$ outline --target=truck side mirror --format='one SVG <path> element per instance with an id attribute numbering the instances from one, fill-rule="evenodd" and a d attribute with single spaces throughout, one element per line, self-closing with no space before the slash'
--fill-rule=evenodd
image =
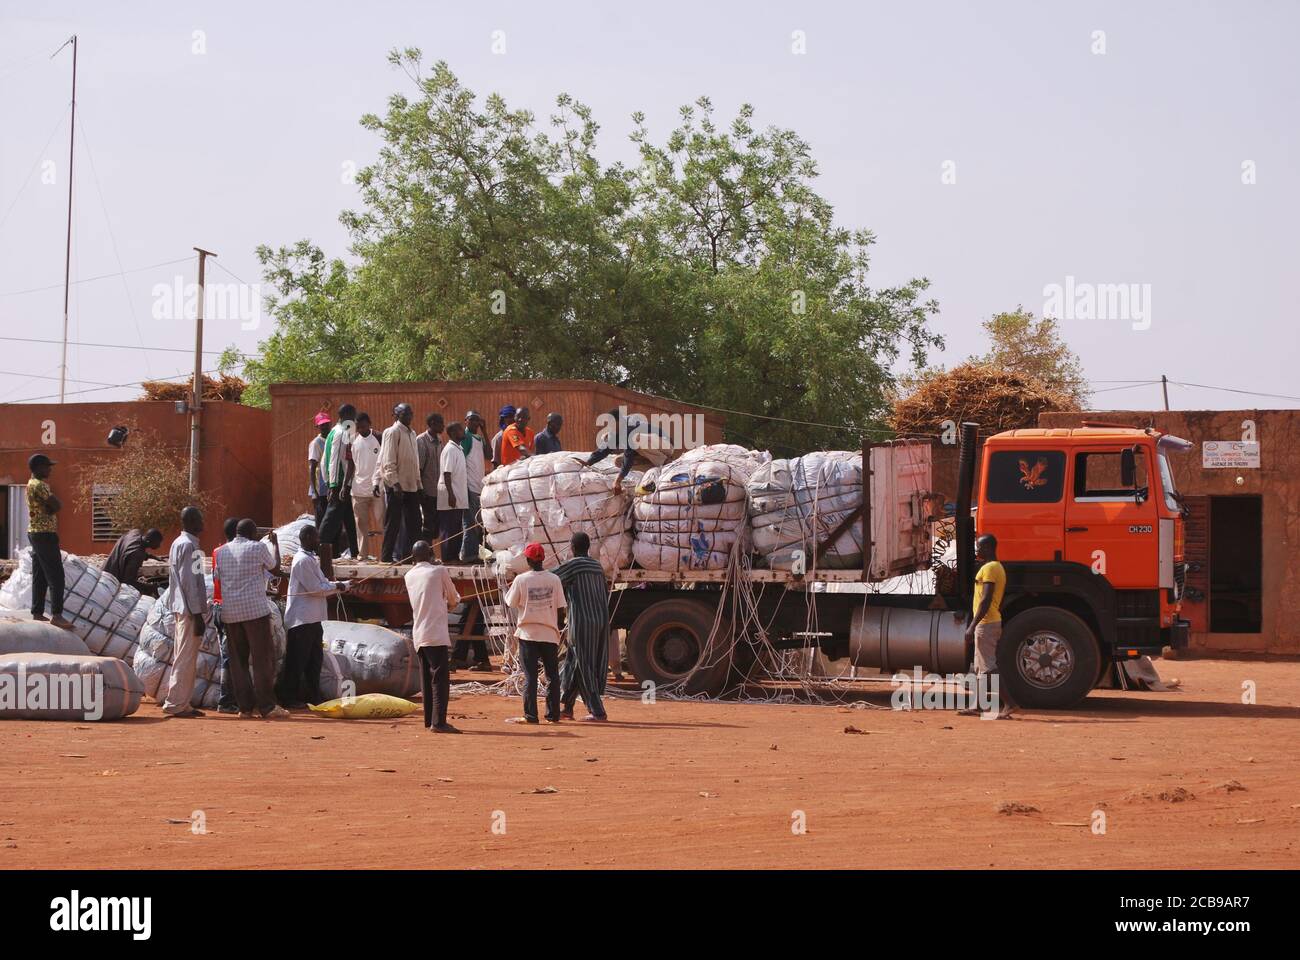
<path id="1" fill-rule="evenodd" d="M 1121 457 L 1121 486 L 1131 488 L 1135 486 L 1136 470 L 1135 454 L 1133 448 L 1122 450 Z"/>

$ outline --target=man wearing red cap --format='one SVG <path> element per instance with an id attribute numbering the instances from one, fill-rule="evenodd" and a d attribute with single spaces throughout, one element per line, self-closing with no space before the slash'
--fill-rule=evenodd
<path id="1" fill-rule="evenodd" d="M 531 569 L 515 577 L 505 597 L 506 604 L 516 611 L 515 633 L 519 643 L 519 657 L 525 673 L 525 684 L 523 695 L 524 722 L 535 724 L 539 722 L 537 708 L 538 660 L 543 664 L 548 682 L 546 720 L 552 723 L 559 723 L 561 690 L 558 669 L 558 649 L 559 645 L 558 612 L 566 603 L 562 583 L 556 575 L 541 568 L 546 554 L 541 544 L 533 541 L 522 551 Z"/>
<path id="2" fill-rule="evenodd" d="M 319 433 L 309 444 L 308 458 L 309 468 L 309 498 L 313 506 L 317 526 L 321 524 L 328 502 L 328 490 L 321 472 L 321 463 L 324 454 L 326 439 L 331 430 L 331 419 L 328 413 L 322 411 L 315 416 L 314 423 Z"/>

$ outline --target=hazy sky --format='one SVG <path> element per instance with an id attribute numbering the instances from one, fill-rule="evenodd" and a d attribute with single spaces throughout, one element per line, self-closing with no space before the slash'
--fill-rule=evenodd
<path id="1" fill-rule="evenodd" d="M 1057 284 L 1065 332 L 1099 391 L 1096 406 L 1148 408 L 1159 404 L 1159 386 L 1114 390 L 1123 381 L 1170 379 L 1300 397 L 1296 366 L 1300 200 L 1300 2 L 934 3 L 506 3 L 68 2 L 0 0 L 0 336 L 58 340 L 62 321 L 70 50 L 48 57 L 74 31 L 79 37 L 73 288 L 69 340 L 193 350 L 192 324 L 157 289 L 194 280 L 196 244 L 220 254 L 209 280 L 259 282 L 254 246 L 310 238 L 335 255 L 347 247 L 337 214 L 357 201 L 343 170 L 372 160 L 377 142 L 356 121 L 410 83 L 384 60 L 393 46 L 421 46 L 429 63 L 443 58 L 471 89 L 532 110 L 544 124 L 560 91 L 589 103 L 602 127 L 598 150 L 605 161 L 632 160 L 630 114 L 641 109 L 659 137 L 675 125 L 678 106 L 706 93 L 726 120 L 743 101 L 755 105 L 757 124 L 792 127 L 810 142 L 822 173 L 817 185 L 843 225 L 877 234 L 871 282 L 878 286 L 929 276 L 950 364 L 984 348 L 980 321 L 1017 303 L 1043 313 Z M 137 389 L 83 390 L 191 370 L 187 354 L 77 346 L 69 349 L 69 399 L 126 399 Z M 59 346 L 0 340 L 0 403 L 58 393 Z M 1175 408 L 1300 407 L 1300 401 L 1173 386 L 1169 398 Z M 268 331 L 236 318 L 209 322 L 205 345 L 253 350 Z"/>

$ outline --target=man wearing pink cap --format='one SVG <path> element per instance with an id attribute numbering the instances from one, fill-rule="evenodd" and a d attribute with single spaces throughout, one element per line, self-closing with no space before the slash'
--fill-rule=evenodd
<path id="1" fill-rule="evenodd" d="M 555 574 L 543 569 L 544 549 L 540 543 L 532 542 L 525 547 L 523 554 L 529 565 L 529 570 L 515 577 L 505 597 L 506 604 L 516 612 L 515 635 L 519 642 L 519 657 L 525 673 L 523 700 L 524 716 L 510 722 L 539 723 L 537 708 L 538 660 L 543 664 L 548 682 L 546 720 L 552 724 L 560 721 L 561 690 L 558 669 L 558 651 L 560 639 L 558 624 L 558 610 L 566 605 L 563 585 Z"/>
<path id="2" fill-rule="evenodd" d="M 328 501 L 328 489 L 321 472 L 321 461 L 324 454 L 326 439 L 331 429 L 331 419 L 328 413 L 320 411 L 313 420 L 319 434 L 310 442 L 308 452 L 309 474 L 309 498 L 314 508 L 316 524 L 320 526 Z"/>

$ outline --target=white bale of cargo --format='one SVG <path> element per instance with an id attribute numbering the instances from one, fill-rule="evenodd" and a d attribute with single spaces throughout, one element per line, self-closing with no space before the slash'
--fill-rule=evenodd
<path id="1" fill-rule="evenodd" d="M 417 656 L 411 639 L 385 627 L 374 624 L 340 621 L 325 621 L 322 625 L 324 650 L 327 662 L 333 656 L 336 662 L 323 664 L 321 675 L 321 693 L 326 700 L 347 694 L 337 692 L 334 697 L 327 696 L 327 686 L 338 686 L 344 681 L 352 682 L 351 696 L 376 693 L 408 698 L 421 690 Z"/>
<path id="2" fill-rule="evenodd" d="M 134 587 L 120 583 L 116 578 L 78 557 L 69 554 L 64 557 L 65 590 L 64 615 L 73 623 L 73 630 L 86 644 L 92 655 L 112 656 L 129 662 L 133 659 L 140 632 L 153 603 L 152 598 L 143 596 Z"/>
<path id="3" fill-rule="evenodd" d="M 132 714 L 138 709 L 143 692 L 143 684 L 128 664 L 116 658 L 45 652 L 25 652 L 0 656 L 0 719 L 95 721 L 117 719 Z"/>
<path id="4" fill-rule="evenodd" d="M 0 655 L 35 652 L 87 656 L 92 655 L 85 643 L 71 632 L 50 623 L 32 620 L 27 612 L 7 611 L 0 614 Z"/>
<path id="5" fill-rule="evenodd" d="M 812 570 L 817 549 L 856 512 L 860 514 L 862 502 L 862 453 L 849 451 L 820 451 L 789 459 L 777 459 L 761 465 L 747 481 L 748 508 L 755 554 L 763 564 L 773 569 L 790 570 L 799 557 L 805 570 Z M 824 550 L 814 566 L 826 569 L 862 568 L 862 523 L 850 523 Z"/>
<path id="6" fill-rule="evenodd" d="M 532 456 L 494 470 L 485 477 L 479 501 L 488 545 L 497 555 L 500 566 L 509 567 L 516 562 L 527 542 L 540 542 L 546 550 L 546 567 L 570 558 L 569 539 L 574 532 L 586 532 L 591 540 L 590 555 L 601 563 L 608 575 L 631 564 L 632 530 L 629 509 L 632 496 L 617 484 L 618 467 L 609 458 L 589 467 L 583 462 L 588 454 L 569 451 Z M 627 488 L 633 487 L 641 474 L 630 473 Z"/>
<path id="7" fill-rule="evenodd" d="M 634 529 L 633 556 L 642 569 L 664 571 L 721 570 L 727 566 L 734 551 L 749 552 L 751 541 L 747 510 L 746 485 L 755 471 L 771 460 L 770 454 L 730 444 L 710 444 L 690 450 L 671 462 L 643 474 L 633 506 Z"/>
<path id="8" fill-rule="evenodd" d="M 18 565 L 0 588 L 0 608 L 11 610 L 26 610 L 30 612 L 32 591 L 32 549 L 28 547 L 19 550 Z M 63 557 L 68 557 L 64 552 Z"/>
<path id="9" fill-rule="evenodd" d="M 313 514 L 303 514 L 275 529 L 280 551 L 282 562 L 288 562 L 300 549 L 300 531 L 304 525 L 315 527 L 315 518 Z M 269 544 L 269 538 L 263 538 L 262 542 Z"/>

